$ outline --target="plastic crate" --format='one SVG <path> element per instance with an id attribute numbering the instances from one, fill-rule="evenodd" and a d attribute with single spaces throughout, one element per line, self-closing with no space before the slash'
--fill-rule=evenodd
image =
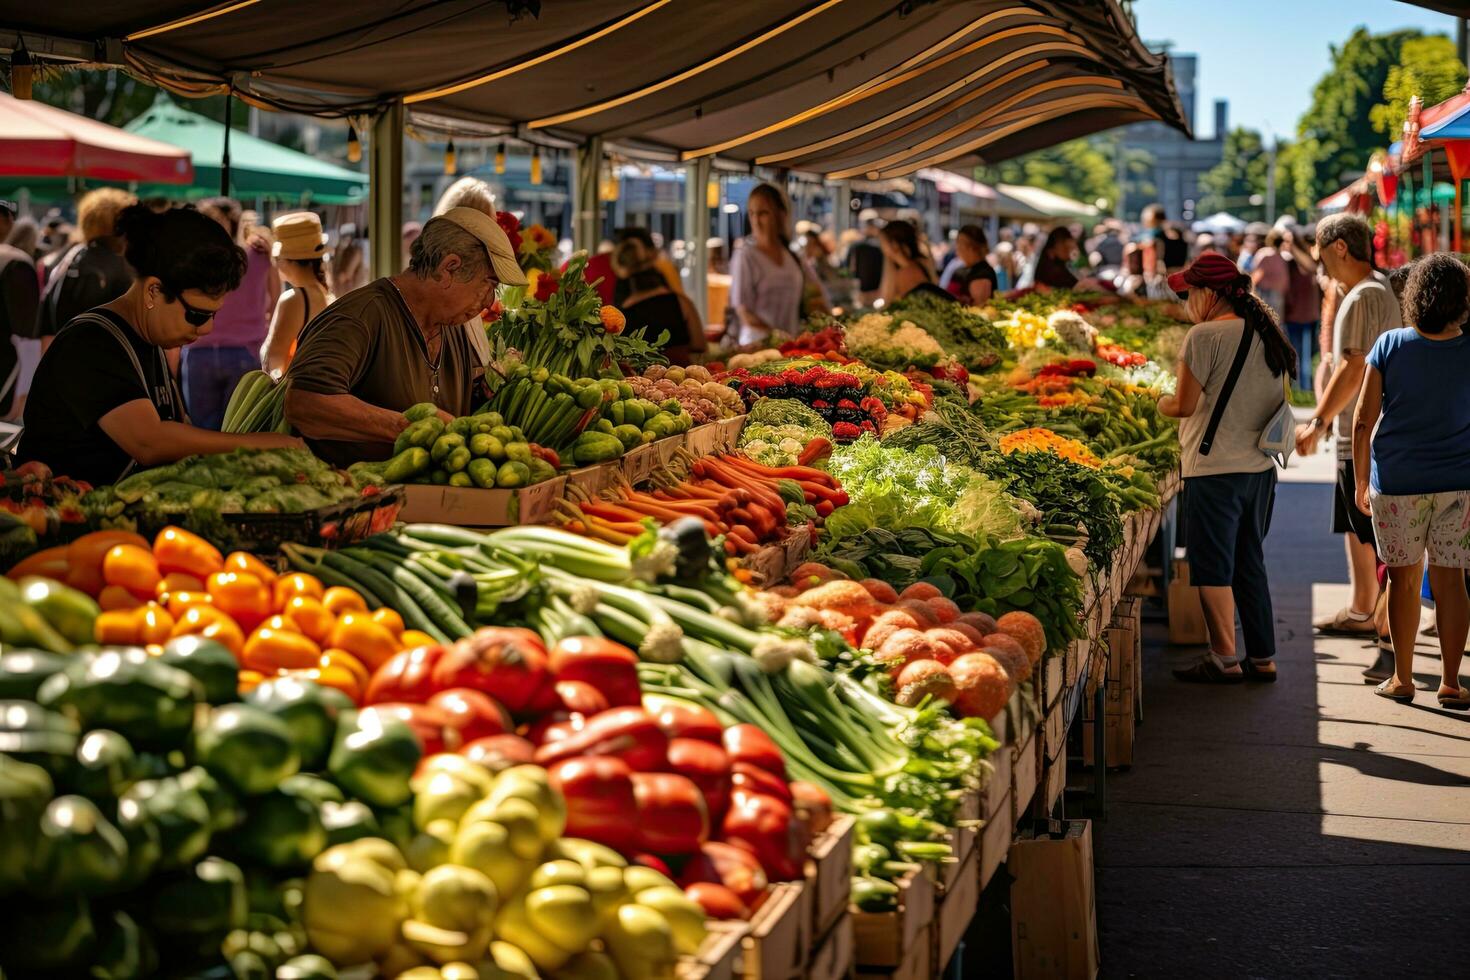
<path id="1" fill-rule="evenodd" d="M 399 484 L 381 488 L 379 494 L 299 513 L 230 513 L 220 515 L 225 531 L 233 540 L 225 543 L 233 549 L 274 553 L 282 543 L 304 543 L 331 549 L 342 547 L 391 529 L 405 502 L 405 488 Z"/>

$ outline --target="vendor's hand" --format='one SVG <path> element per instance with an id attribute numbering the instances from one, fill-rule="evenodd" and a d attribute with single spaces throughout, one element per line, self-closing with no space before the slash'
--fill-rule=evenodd
<path id="1" fill-rule="evenodd" d="M 1296 448 L 1298 455 L 1307 456 L 1315 454 L 1321 437 L 1322 427 L 1308 424 L 1299 424 L 1296 428 Z"/>
<path id="2" fill-rule="evenodd" d="M 1369 484 L 1365 482 L 1358 484 L 1356 488 L 1356 504 L 1358 508 L 1362 513 L 1371 517 L 1371 508 L 1370 501 L 1371 497 Z"/>

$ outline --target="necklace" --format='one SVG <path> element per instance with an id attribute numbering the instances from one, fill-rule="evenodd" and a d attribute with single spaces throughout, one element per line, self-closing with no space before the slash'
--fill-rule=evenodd
<path id="1" fill-rule="evenodd" d="M 418 328 L 414 320 L 414 336 L 421 346 L 420 355 L 431 374 L 432 395 L 437 396 L 440 391 L 440 370 L 443 354 L 443 347 L 442 342 L 437 356 L 431 360 L 428 355 L 428 339 Z M 387 279 L 393 287 L 405 309 L 409 312 L 412 321 L 412 310 L 402 292 L 391 276 Z M 437 336 L 442 336 L 442 328 Z"/>

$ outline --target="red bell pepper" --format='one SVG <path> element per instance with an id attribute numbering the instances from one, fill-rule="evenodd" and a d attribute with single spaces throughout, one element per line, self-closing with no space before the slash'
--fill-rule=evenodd
<path id="1" fill-rule="evenodd" d="M 538 765 L 549 766 L 564 759 L 580 756 L 612 756 L 622 759 L 634 771 L 649 772 L 666 768 L 668 740 L 651 714 L 640 707 L 621 707 L 611 709 L 589 718 L 580 731 L 555 741 L 548 741 L 538 748 L 536 759 Z"/>
<path id="2" fill-rule="evenodd" d="M 760 901 L 767 887 L 769 879 L 758 861 L 751 853 L 726 843 L 711 841 L 701 846 L 698 853 L 687 861 L 677 883 L 684 889 L 701 882 L 717 884 L 729 889 L 748 907 L 752 907 Z"/>
<path id="3" fill-rule="evenodd" d="M 795 820 L 791 807 L 773 796 L 734 789 L 721 829 L 721 838 L 733 846 L 746 850 L 756 858 L 771 880 L 791 882 L 803 876 L 806 844 L 800 823 Z"/>
<path id="4" fill-rule="evenodd" d="M 726 920 L 743 920 L 749 918 L 750 910 L 737 894 L 722 884 L 701 881 L 691 883 L 684 889 L 687 897 L 699 904 L 708 918 Z"/>
<path id="5" fill-rule="evenodd" d="M 429 698 L 427 704 L 444 712 L 447 726 L 457 731 L 461 745 L 483 737 L 505 734 L 514 730 L 511 720 L 504 708 L 488 695 L 476 690 L 461 688 L 454 688 L 436 693 Z"/>
<path id="6" fill-rule="evenodd" d="M 418 738 L 425 757 L 448 751 L 456 751 L 461 743 L 459 733 L 449 725 L 449 717 L 442 709 L 426 704 L 384 702 L 362 709 L 361 714 L 375 713 L 384 717 L 395 718 L 408 724 Z"/>
<path id="7" fill-rule="evenodd" d="M 549 741 L 554 742 L 565 739 L 578 732 L 585 726 L 586 716 L 576 713 L 564 711 L 554 711 L 541 716 L 538 720 L 526 727 L 524 734 L 526 739 L 534 746 L 538 748 Z"/>
<path id="8" fill-rule="evenodd" d="M 459 754 L 494 771 L 498 771 L 513 765 L 530 764 L 534 761 L 535 746 L 526 739 L 514 734 L 503 734 L 479 738 L 460 747 Z"/>
<path id="9" fill-rule="evenodd" d="M 681 855 L 694 853 L 708 837 L 710 825 L 704 799 L 696 785 L 686 776 L 673 773 L 635 773 L 631 777 L 638 810 L 638 828 L 643 848 L 656 855 Z"/>
<path id="10" fill-rule="evenodd" d="M 794 780 L 789 785 L 797 816 L 804 819 L 814 834 L 821 834 L 831 823 L 834 815 L 833 806 L 830 796 L 818 786 L 805 781 Z"/>
<path id="11" fill-rule="evenodd" d="M 593 637 L 569 637 L 553 645 L 548 655 L 550 669 L 556 681 L 582 681 L 601 692 L 610 707 L 635 706 L 640 703 L 641 691 L 637 674 L 638 656 L 625 646 L 603 638 Z"/>
<path id="12" fill-rule="evenodd" d="M 540 692 L 547 678 L 547 656 L 541 638 L 531 630 L 520 628 L 492 627 L 480 629 L 470 637 L 458 642 L 448 649 L 432 670 L 432 679 L 438 689 L 464 687 L 482 691 L 492 696 L 514 715 L 527 710 Z"/>
<path id="13" fill-rule="evenodd" d="M 678 698 L 653 694 L 643 695 L 642 704 L 655 718 L 659 726 L 670 739 L 693 739 L 721 745 L 725 729 L 716 716 L 703 706 Z"/>
<path id="14" fill-rule="evenodd" d="M 635 853 L 639 848 L 638 810 L 632 783 L 632 770 L 620 759 L 609 756 L 569 758 L 549 767 L 548 774 L 551 784 L 565 799 L 568 813 L 565 836 L 592 840 L 625 853 Z"/>
<path id="15" fill-rule="evenodd" d="M 574 680 L 558 680 L 554 685 L 555 691 L 563 707 L 569 712 L 589 717 L 609 709 L 610 705 L 607 699 L 600 690 L 586 681 Z"/>
<path id="16" fill-rule="evenodd" d="M 778 746 L 759 728 L 750 724 L 739 724 L 726 729 L 723 734 L 723 744 L 732 764 L 739 762 L 745 762 L 783 779 L 787 778 L 785 763 Z"/>
<path id="17" fill-rule="evenodd" d="M 711 824 L 717 826 L 723 818 L 731 785 L 731 775 L 729 757 L 722 747 L 698 739 L 677 737 L 670 740 L 668 750 L 669 769 L 687 776 L 697 786 L 704 797 Z"/>
<path id="18" fill-rule="evenodd" d="M 369 680 L 363 703 L 368 705 L 384 702 L 424 703 L 440 688 L 432 680 L 433 671 L 448 649 L 442 646 L 428 646 L 401 651 L 382 664 Z"/>
<path id="19" fill-rule="evenodd" d="M 739 761 L 731 764 L 730 786 L 732 791 L 737 790 L 768 795 L 776 798 L 790 806 L 794 804 L 790 788 L 785 780 L 748 762 Z"/>
<path id="20" fill-rule="evenodd" d="M 630 864 L 649 868 L 659 872 L 672 882 L 674 874 L 668 863 L 658 856 L 646 853 L 637 853 L 629 857 Z"/>

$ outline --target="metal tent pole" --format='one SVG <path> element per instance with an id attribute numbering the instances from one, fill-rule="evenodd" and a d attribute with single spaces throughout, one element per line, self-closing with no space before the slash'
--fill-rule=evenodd
<path id="1" fill-rule="evenodd" d="M 686 291 L 704 320 L 708 319 L 708 240 L 711 234 L 710 210 L 707 191 L 711 173 L 712 157 L 704 156 L 686 163 L 684 185 L 684 233 L 686 245 Z"/>
<path id="2" fill-rule="evenodd" d="M 575 189 L 576 193 L 573 229 L 574 247 L 592 252 L 597 247 L 601 231 L 601 191 L 602 141 L 600 137 L 593 136 L 577 147 L 575 154 Z"/>
<path id="3" fill-rule="evenodd" d="M 230 196 L 230 151 L 231 121 L 233 96 L 232 89 L 227 91 L 224 112 L 224 136 L 221 163 L 221 180 L 220 195 L 226 197 Z"/>
<path id="4" fill-rule="evenodd" d="M 401 231 L 403 220 L 404 161 L 403 156 L 404 106 L 401 101 L 395 101 L 373 120 L 369 148 L 369 210 L 368 214 L 369 242 L 372 275 L 376 278 L 395 274 L 401 270 Z"/>

